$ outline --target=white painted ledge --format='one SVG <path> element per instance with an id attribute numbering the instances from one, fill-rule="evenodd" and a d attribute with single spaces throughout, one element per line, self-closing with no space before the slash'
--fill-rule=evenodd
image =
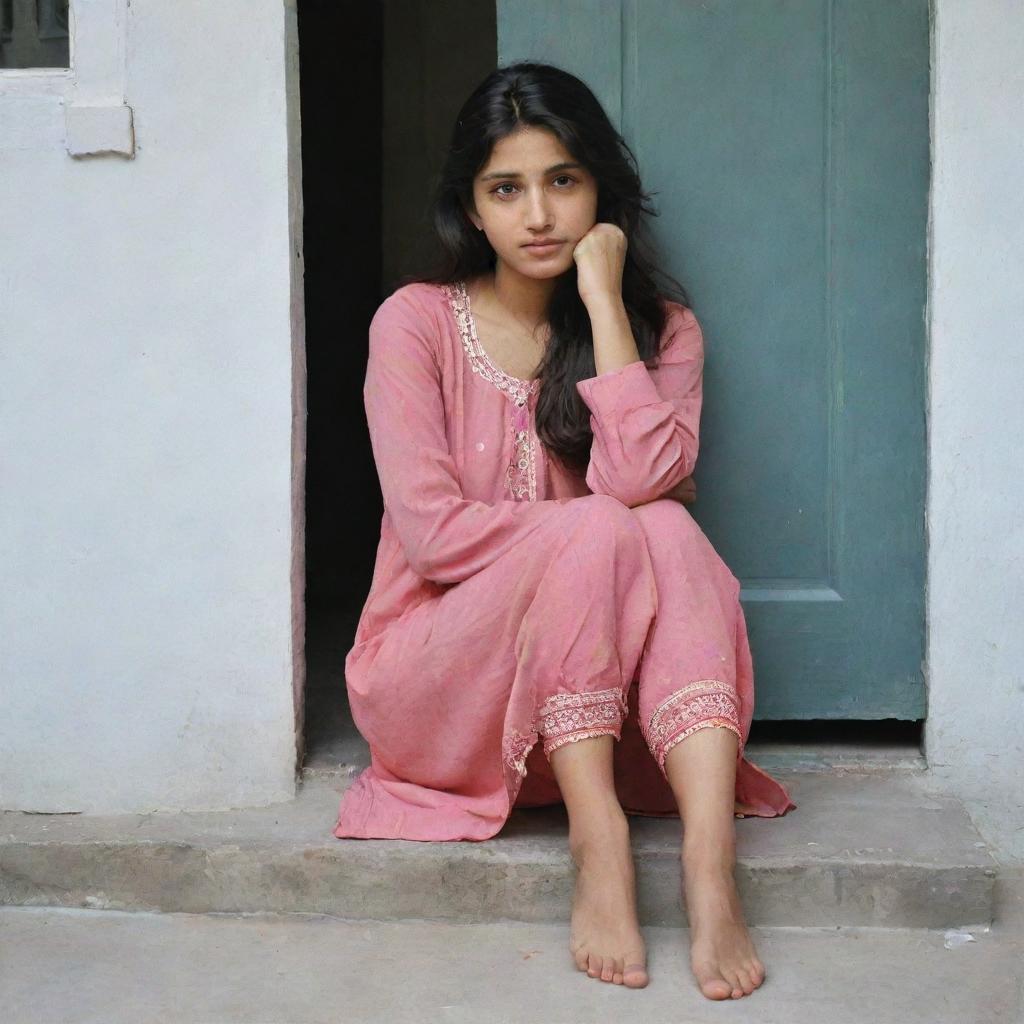
<path id="1" fill-rule="evenodd" d="M 66 135 L 66 149 L 72 157 L 103 154 L 119 154 L 134 158 L 134 136 L 132 110 L 128 105 L 98 106 L 68 105 L 65 109 Z"/>

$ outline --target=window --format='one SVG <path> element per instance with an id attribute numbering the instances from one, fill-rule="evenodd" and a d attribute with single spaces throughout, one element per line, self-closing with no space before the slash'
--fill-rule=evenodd
<path id="1" fill-rule="evenodd" d="M 68 0 L 0 0 L 0 68 L 70 68 L 70 61 Z"/>

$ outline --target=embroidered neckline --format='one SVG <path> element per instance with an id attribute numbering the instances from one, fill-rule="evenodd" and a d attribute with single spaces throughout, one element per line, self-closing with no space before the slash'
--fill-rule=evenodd
<path id="1" fill-rule="evenodd" d="M 526 379 L 516 377 L 503 370 L 495 364 L 480 342 L 465 281 L 461 280 L 452 285 L 443 286 L 455 313 L 464 347 L 476 372 L 493 383 L 513 399 L 526 398 L 535 391 L 539 390 L 540 378 Z"/>
<path id="2" fill-rule="evenodd" d="M 443 284 L 442 289 L 452 307 L 463 348 L 473 372 L 502 391 L 512 402 L 511 428 L 513 439 L 511 458 L 506 470 L 506 489 L 514 499 L 535 501 L 537 496 L 536 475 L 537 448 L 526 409 L 532 395 L 538 392 L 541 384 L 540 377 L 529 380 L 518 378 L 505 372 L 492 361 L 480 342 L 471 310 L 469 296 L 463 280 L 450 284 Z"/>

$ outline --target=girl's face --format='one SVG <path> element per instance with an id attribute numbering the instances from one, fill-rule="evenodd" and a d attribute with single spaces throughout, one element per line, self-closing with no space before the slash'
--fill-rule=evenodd
<path id="1" fill-rule="evenodd" d="M 475 227 L 483 230 L 499 261 L 509 269 L 532 279 L 554 278 L 573 268 L 573 248 L 595 223 L 598 197 L 597 179 L 573 158 L 553 132 L 537 126 L 525 126 L 495 143 L 488 161 L 473 179 L 474 210 L 466 210 Z M 538 249 L 528 244 L 543 239 L 553 239 L 557 244 Z"/>

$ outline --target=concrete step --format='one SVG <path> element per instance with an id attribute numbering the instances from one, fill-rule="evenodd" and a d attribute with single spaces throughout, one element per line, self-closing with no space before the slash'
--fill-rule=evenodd
<path id="1" fill-rule="evenodd" d="M 338 802 L 355 769 L 351 764 L 337 772 L 308 771 L 293 801 L 249 810 L 111 816 L 31 814 L 11 811 L 0 813 L 0 900 L 1 904 L 176 912 L 299 912 L 328 914 L 351 919 L 443 919 L 481 922 L 502 919 L 536 922 L 567 922 L 575 870 L 566 849 L 567 821 L 564 806 L 516 810 L 502 833 L 483 844 L 337 839 L 332 834 Z M 998 864 L 958 800 L 935 789 L 926 771 L 843 768 L 810 771 L 804 754 L 804 770 L 776 771 L 799 807 L 782 819 L 737 818 L 737 880 L 748 923 L 757 926 L 869 926 L 927 928 L 986 926 L 993 921 Z M 685 919 L 680 892 L 679 819 L 630 818 L 637 869 L 640 919 L 644 925 L 675 926 Z M 750 747 L 750 758 L 767 769 L 770 759 Z"/>
<path id="2" fill-rule="evenodd" d="M 177 1024 L 328 1024 L 449 1022 L 453 1024 L 581 1024 L 622 1019 L 664 1024 L 728 1021 L 773 1024 L 864 1024 L 1017 1024 L 1024 1019 L 1019 965 L 1024 948 L 1021 938 L 993 928 L 966 932 L 832 928 L 753 928 L 750 933 L 767 973 L 763 984 L 747 996 L 722 1003 L 702 996 L 689 968 L 689 931 L 681 928 L 645 928 L 650 982 L 645 989 L 625 989 L 576 972 L 568 954 L 568 927 L 556 924 L 424 922 L 353 922 L 316 915 L 206 915 L 93 912 L 79 909 L 5 908 L 0 910 L 4 949 L 0 1001 L 8 1024 L 135 1024 L 152 1021 Z"/>

